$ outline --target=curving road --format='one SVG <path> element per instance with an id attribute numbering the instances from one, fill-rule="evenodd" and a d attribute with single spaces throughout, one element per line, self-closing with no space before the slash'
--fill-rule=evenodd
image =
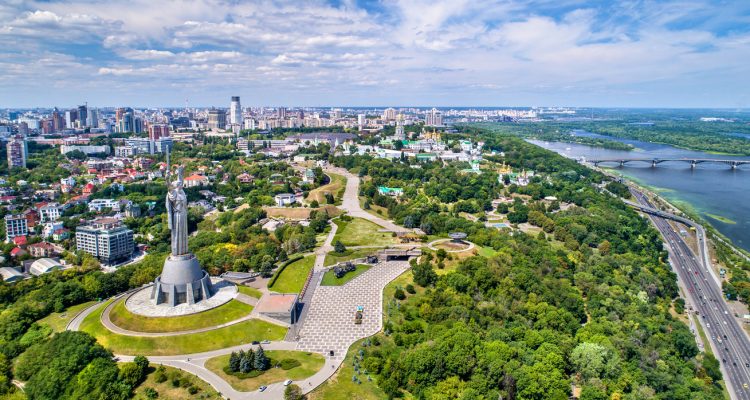
<path id="1" fill-rule="evenodd" d="M 670 256 L 670 262 L 678 277 L 678 282 L 684 289 L 690 305 L 700 317 L 700 322 L 703 326 L 714 354 L 720 362 L 722 373 L 729 392 L 732 399 L 750 400 L 750 363 L 750 340 L 724 300 L 722 291 L 716 280 L 707 255 L 702 250 L 702 257 L 696 255 L 684 240 L 682 236 L 676 232 L 665 218 L 657 215 L 649 214 L 649 217 L 663 237 Z M 640 205 L 651 208 L 656 208 L 642 192 L 631 188 L 631 191 Z M 698 232 L 701 249 L 705 249 L 705 233 L 701 228 Z"/>

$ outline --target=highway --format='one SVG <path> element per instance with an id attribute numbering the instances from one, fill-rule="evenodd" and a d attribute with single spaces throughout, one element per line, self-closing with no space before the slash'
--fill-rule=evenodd
<path id="1" fill-rule="evenodd" d="M 720 361 L 723 376 L 732 399 L 750 400 L 750 341 L 725 301 L 720 287 L 710 266 L 710 260 L 707 254 L 696 255 L 684 240 L 680 234 L 676 232 L 666 218 L 649 213 L 649 217 L 664 238 L 670 257 L 672 267 L 678 276 L 678 282 L 688 297 L 687 301 L 700 317 L 700 322 L 703 327 L 715 356 Z M 630 189 L 640 205 L 652 208 L 657 208 L 640 192 L 632 188 Z M 701 251 L 704 247 L 705 232 L 701 228 L 697 232 Z"/>

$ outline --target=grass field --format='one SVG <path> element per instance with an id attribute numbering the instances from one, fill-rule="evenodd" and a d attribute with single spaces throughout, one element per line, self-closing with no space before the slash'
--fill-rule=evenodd
<path id="1" fill-rule="evenodd" d="M 252 287 L 241 285 L 236 286 L 238 287 L 239 292 L 248 296 L 253 297 L 259 299 L 261 298 L 263 293 L 258 289 Z"/>
<path id="2" fill-rule="evenodd" d="M 260 320 L 249 320 L 223 328 L 200 333 L 161 337 L 137 337 L 115 334 L 103 326 L 100 320 L 101 313 L 111 301 L 104 304 L 85 318 L 81 325 L 81 330 L 90 334 L 98 340 L 100 344 L 118 354 L 142 354 L 148 356 L 185 354 L 202 352 L 250 343 L 256 340 L 281 340 L 285 336 L 287 329 L 283 327 Z"/>
<path id="3" fill-rule="evenodd" d="M 339 286 L 344 284 L 350 281 L 358 276 L 362 274 L 371 268 L 369 265 L 359 264 L 354 271 L 349 272 L 342 277 L 341 278 L 337 278 L 332 270 L 326 271 L 322 279 L 321 285 L 330 286 Z"/>
<path id="4" fill-rule="evenodd" d="M 110 320 L 117 326 L 124 329 L 139 332 L 176 332 L 215 326 L 239 319 L 247 315 L 252 311 L 253 307 L 249 305 L 236 300 L 232 300 L 218 307 L 199 313 L 191 315 L 171 317 L 147 317 L 135 314 L 127 310 L 124 301 L 120 301 L 110 310 Z"/>
<path id="5" fill-rule="evenodd" d="M 230 355 L 225 355 L 209 359 L 205 364 L 206 368 L 213 372 L 229 383 L 235 390 L 242 391 L 252 391 L 257 390 L 260 386 L 283 381 L 287 379 L 296 380 L 301 380 L 313 375 L 323 367 L 325 360 L 323 356 L 319 354 L 296 351 L 270 351 L 265 351 L 266 356 L 272 360 L 271 365 L 283 359 L 294 359 L 299 361 L 301 365 L 286 371 L 280 368 L 272 368 L 266 371 L 262 375 L 252 378 L 242 379 L 224 372 L 223 368 L 227 366 L 229 361 Z"/>
<path id="6" fill-rule="evenodd" d="M 143 400 L 150 399 L 145 395 L 146 388 L 151 388 L 157 391 L 159 399 L 177 400 L 200 399 L 221 399 L 222 397 L 208 383 L 193 375 L 179 369 L 167 366 L 164 366 L 166 374 L 170 379 L 158 384 L 155 379 L 155 374 L 158 364 L 152 363 L 150 366 L 150 371 L 145 381 L 135 388 L 133 400 Z M 175 387 L 172 383 L 172 379 L 176 379 L 189 380 L 193 386 L 199 389 L 197 393 L 193 395 L 189 393 L 187 387 Z"/>
<path id="7" fill-rule="evenodd" d="M 37 323 L 49 325 L 52 328 L 54 332 L 61 332 L 65 330 L 69 322 L 81 311 L 96 303 L 95 301 L 92 301 L 80 304 L 69 307 L 64 311 L 60 313 L 53 313 L 44 318 L 40 319 Z"/>
<path id="8" fill-rule="evenodd" d="M 390 232 L 379 232 L 382 228 L 376 224 L 361 218 L 355 218 L 350 221 L 335 220 L 334 222 L 339 226 L 333 242 L 334 243 L 339 239 L 345 246 L 359 246 L 363 245 L 374 246 L 385 246 L 398 243 L 398 240 L 392 236 Z"/>
<path id="9" fill-rule="evenodd" d="M 331 193 L 338 204 L 343 194 L 346 184 L 346 179 L 344 176 L 327 172 L 326 175 L 330 177 L 331 181 L 327 184 L 312 190 L 306 199 L 309 202 L 311 202 L 316 199 L 320 205 L 326 204 L 325 197 L 325 192 Z"/>
<path id="10" fill-rule="evenodd" d="M 361 347 L 361 343 L 366 339 L 362 339 L 351 346 L 342 365 L 336 374 L 312 392 L 307 395 L 307 400 L 379 400 L 388 398 L 382 390 L 376 385 L 374 376 L 372 377 L 373 381 L 368 381 L 365 375 L 360 374 L 361 384 L 352 381 L 352 377 L 355 373 L 352 360 Z"/>
<path id="11" fill-rule="evenodd" d="M 361 258 L 377 253 L 381 249 L 375 248 L 367 248 L 365 249 L 358 249 L 348 250 L 342 254 L 340 254 L 333 252 L 329 252 L 326 256 L 324 262 L 324 266 L 329 266 L 337 263 L 354 259 Z"/>
<path id="12" fill-rule="evenodd" d="M 271 290 L 278 293 L 299 293 L 302 289 L 309 273 L 314 265 L 315 259 L 315 255 L 310 255 L 292 263 L 285 268 L 272 287 L 268 287 Z"/>

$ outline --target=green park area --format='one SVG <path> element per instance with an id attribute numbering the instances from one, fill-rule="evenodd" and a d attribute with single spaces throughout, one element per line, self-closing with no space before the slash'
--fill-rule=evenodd
<path id="1" fill-rule="evenodd" d="M 259 299 L 262 297 L 263 293 L 258 289 L 251 287 L 242 285 L 238 285 L 238 291 L 243 294 L 248 296 L 251 297 Z"/>
<path id="2" fill-rule="evenodd" d="M 60 332 L 65 330 L 68 324 L 77 314 L 96 303 L 95 301 L 91 301 L 69 307 L 62 312 L 57 313 L 53 313 L 44 318 L 40 319 L 37 323 L 49 325 L 54 332 Z"/>
<path id="3" fill-rule="evenodd" d="M 320 205 L 326 204 L 325 194 L 330 193 L 334 198 L 337 205 L 339 203 L 346 185 L 346 179 L 344 176 L 328 172 L 325 173 L 330 178 L 330 182 L 311 191 L 306 199 L 308 202 L 317 201 Z"/>
<path id="4" fill-rule="evenodd" d="M 310 271 L 312 270 L 315 262 L 315 255 L 310 255 L 294 262 L 286 266 L 275 281 L 269 288 L 272 291 L 279 293 L 299 293 L 302 289 Z"/>
<path id="5" fill-rule="evenodd" d="M 287 379 L 296 380 L 305 379 L 313 375 L 321 369 L 325 363 L 325 359 L 322 355 L 314 353 L 295 351 L 270 350 L 265 352 L 266 356 L 270 359 L 271 368 L 265 371 L 260 375 L 243 379 L 233 374 L 227 372 L 228 368 L 230 355 L 229 354 L 209 359 L 205 362 L 205 367 L 226 381 L 236 390 L 241 391 L 252 391 L 256 390 L 261 386 L 284 381 Z M 285 370 L 280 367 L 275 367 L 283 361 L 281 360 L 296 360 L 295 367 Z"/>
<path id="6" fill-rule="evenodd" d="M 338 219 L 334 221 L 339 227 L 332 243 L 339 241 L 346 246 L 385 246 L 398 243 L 397 239 L 393 237 L 390 232 L 380 232 L 383 228 L 376 224 L 367 220 L 360 218 L 354 218 L 349 221 Z"/>
<path id="7" fill-rule="evenodd" d="M 371 343 L 380 339 L 362 339 L 351 346 L 344 361 L 339 369 L 337 373 L 312 392 L 307 395 L 307 400 L 378 400 L 389 398 L 376 384 L 376 377 L 373 373 L 368 380 L 368 374 L 358 373 L 355 369 L 355 363 L 361 371 L 359 360 L 354 360 L 360 358 L 358 354 L 364 343 Z M 351 380 L 356 374 L 358 382 Z"/>
<path id="8" fill-rule="evenodd" d="M 351 271 L 347 273 L 340 278 L 337 278 L 333 270 L 328 270 L 324 275 L 322 280 L 321 285 L 330 286 L 340 286 L 350 281 L 358 276 L 362 274 L 371 268 L 369 265 L 359 264 L 354 271 Z"/>
<path id="9" fill-rule="evenodd" d="M 138 332 L 176 332 L 211 327 L 227 323 L 245 317 L 252 311 L 253 307 L 249 305 L 236 300 L 232 300 L 215 308 L 202 312 L 190 315 L 169 317 L 148 317 L 135 314 L 126 309 L 124 301 L 119 301 L 112 308 L 110 312 L 110 319 L 113 324 L 123 329 Z"/>
<path id="10" fill-rule="evenodd" d="M 193 375 L 174 367 L 165 366 L 152 363 L 150 365 L 149 372 L 144 381 L 134 389 L 134 394 L 133 399 L 138 400 L 144 400 L 157 398 L 162 399 L 177 400 L 200 399 L 222 399 L 221 395 L 212 388 L 208 383 Z"/>
<path id="11" fill-rule="evenodd" d="M 102 325 L 100 319 L 107 302 L 85 318 L 81 325 L 81 330 L 94 336 L 100 344 L 118 354 L 141 354 L 149 356 L 184 354 L 196 353 L 225 348 L 262 340 L 281 340 L 286 334 L 286 328 L 260 320 L 253 319 L 245 321 L 226 327 L 199 333 L 158 337 L 140 337 L 115 334 Z"/>

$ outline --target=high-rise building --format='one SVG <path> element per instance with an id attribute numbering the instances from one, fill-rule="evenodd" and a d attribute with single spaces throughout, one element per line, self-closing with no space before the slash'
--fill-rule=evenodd
<path id="1" fill-rule="evenodd" d="M 226 129 L 226 114 L 224 110 L 215 109 L 211 109 L 208 113 L 208 129 Z"/>
<path id="2" fill-rule="evenodd" d="M 78 110 L 76 109 L 72 109 L 65 112 L 65 124 L 66 128 L 70 129 L 74 129 L 75 127 L 75 122 L 77 121 L 78 117 Z"/>
<path id="3" fill-rule="evenodd" d="M 77 113 L 80 126 L 82 128 L 89 126 L 87 122 L 88 114 L 87 106 L 85 105 L 80 105 L 82 106 L 78 106 Z"/>
<path id="4" fill-rule="evenodd" d="M 62 116 L 57 108 L 55 108 L 52 114 L 52 128 L 53 132 L 57 132 L 62 131 L 65 127 L 65 122 L 63 116 Z"/>
<path id="5" fill-rule="evenodd" d="M 7 156 L 8 168 L 18 167 L 22 168 L 26 168 L 26 163 L 28 151 L 27 144 L 25 140 L 22 136 L 18 135 L 9 141 L 7 145 Z"/>
<path id="6" fill-rule="evenodd" d="M 156 140 L 163 137 L 169 137 L 170 135 L 169 126 L 166 124 L 151 124 L 148 129 L 149 133 L 149 140 Z"/>
<path id="7" fill-rule="evenodd" d="M 19 123 L 18 129 L 18 133 L 23 136 L 28 136 L 29 134 L 29 126 L 28 122 L 24 121 L 23 121 Z"/>
<path id="8" fill-rule="evenodd" d="M 139 132 L 143 129 L 138 130 L 136 118 L 135 119 L 133 109 L 128 107 L 129 108 L 121 108 L 117 109 L 116 114 L 116 124 L 115 131 L 119 133 L 132 132 Z"/>
<path id="9" fill-rule="evenodd" d="M 103 262 L 108 264 L 118 260 L 126 259 L 131 256 L 134 251 L 134 246 L 133 231 L 125 227 L 106 228 L 88 227 L 78 227 L 76 231 L 76 246 L 77 250 L 83 251 L 98 258 Z"/>
<path id="10" fill-rule="evenodd" d="M 279 107 L 277 110 L 277 115 L 279 119 L 283 119 L 286 118 L 287 111 L 285 107 Z"/>
<path id="11" fill-rule="evenodd" d="M 86 125 L 93 128 L 97 128 L 98 126 L 98 110 L 93 108 L 89 108 L 87 114 Z"/>
<path id="12" fill-rule="evenodd" d="M 358 122 L 359 130 L 361 130 L 365 127 L 366 123 L 366 115 L 364 114 L 358 114 Z"/>
<path id="13" fill-rule="evenodd" d="M 442 113 L 435 108 L 425 113 L 425 126 L 443 126 Z"/>
<path id="14" fill-rule="evenodd" d="M 240 102 L 240 96 L 231 96 L 230 113 L 230 118 L 229 122 L 233 125 L 241 125 L 243 122 L 242 114 L 242 110 Z"/>
<path id="15" fill-rule="evenodd" d="M 396 110 L 393 108 L 386 108 L 383 113 L 382 118 L 383 120 L 387 121 L 391 121 L 396 119 Z"/>

